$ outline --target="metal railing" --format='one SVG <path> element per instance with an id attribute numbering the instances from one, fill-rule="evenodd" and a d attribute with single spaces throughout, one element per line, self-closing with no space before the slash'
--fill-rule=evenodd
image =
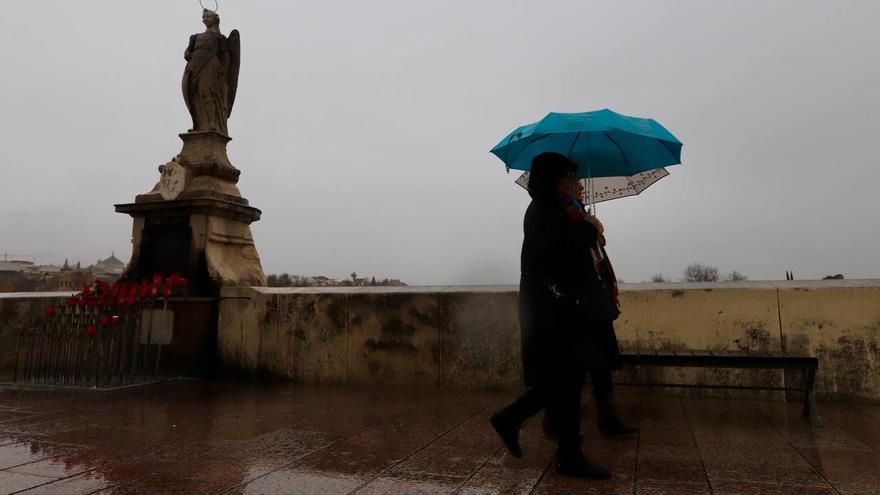
<path id="1" fill-rule="evenodd" d="M 159 379 L 163 345 L 170 344 L 173 321 L 173 314 L 167 310 L 168 300 L 176 289 L 187 284 L 187 280 L 175 274 L 167 277 L 157 273 L 152 279 L 135 282 L 120 281 L 112 284 L 96 281 L 94 285 L 86 283 L 82 292 L 69 298 L 65 305 L 58 307 L 50 306 L 30 327 L 19 331 L 14 361 L 13 382 L 17 384 L 46 385 L 99 388 L 109 388 L 147 383 Z"/>

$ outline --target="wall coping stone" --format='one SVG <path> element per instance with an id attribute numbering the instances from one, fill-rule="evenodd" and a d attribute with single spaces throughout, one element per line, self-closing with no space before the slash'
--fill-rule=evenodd
<path id="1" fill-rule="evenodd" d="M 22 292 L 0 293 L 0 299 L 16 299 L 39 298 L 68 298 L 78 293 L 70 290 L 70 292 Z"/>
<path id="2" fill-rule="evenodd" d="M 449 293 L 464 292 L 499 293 L 518 292 L 518 285 L 478 285 L 470 286 L 440 285 L 438 286 L 411 286 L 399 287 L 395 286 L 335 287 L 251 287 L 256 291 L 263 294 L 312 294 L 319 293 L 352 294 L 423 293 Z"/>
<path id="3" fill-rule="evenodd" d="M 708 282 L 686 283 L 682 282 L 662 283 L 625 283 L 620 285 L 621 290 L 629 290 L 633 291 L 644 290 L 665 290 L 750 289 L 816 289 L 839 288 L 880 288 L 880 279 L 845 279 L 843 280 L 805 280 L 783 281 L 751 281 L 729 282 Z"/>
<path id="4" fill-rule="evenodd" d="M 777 289 L 880 288 L 880 279 L 845 279 L 843 280 L 815 280 L 769 281 L 717 282 L 691 283 L 676 282 L 670 283 L 622 283 L 619 288 L 624 291 L 675 290 L 772 289 Z M 383 287 L 272 287 L 224 288 L 223 293 L 250 289 L 262 294 L 319 294 L 323 293 L 340 294 L 422 293 L 505 293 L 518 292 L 518 285 L 438 285 L 432 286 Z"/>
<path id="5" fill-rule="evenodd" d="M 319 294 L 324 293 L 341 294 L 435 293 L 509 293 L 518 291 L 518 285 L 437 285 L 432 286 L 380 287 L 235 287 L 223 288 L 224 295 L 240 294 L 252 290 L 264 294 Z M 704 290 L 727 289 L 775 289 L 880 288 L 880 279 L 846 279 L 840 280 L 753 281 L 735 282 L 679 283 L 624 283 L 620 285 L 622 291 L 668 290 Z M 56 292 L 22 292 L 0 293 L 0 299 L 53 298 L 65 298 L 76 294 L 76 291 L 60 291 Z"/>

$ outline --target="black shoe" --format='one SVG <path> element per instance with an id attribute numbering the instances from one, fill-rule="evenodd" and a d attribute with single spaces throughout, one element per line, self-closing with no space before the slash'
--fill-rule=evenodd
<path id="1" fill-rule="evenodd" d="M 589 479 L 607 479 L 611 478 L 611 472 L 607 469 L 594 464 L 581 453 L 565 456 L 561 454 L 557 456 L 556 471 L 558 475 Z"/>
<path id="2" fill-rule="evenodd" d="M 511 420 L 505 415 L 503 410 L 492 415 L 490 419 L 491 424 L 502 440 L 505 446 L 512 455 L 517 458 L 521 458 L 523 454 L 518 440 L 519 428 L 521 423 Z"/>
<path id="3" fill-rule="evenodd" d="M 596 399 L 598 410 L 598 428 L 604 433 L 609 435 L 618 436 L 632 434 L 640 430 L 638 427 L 630 426 L 622 422 L 618 414 L 610 397 L 604 397 Z"/>

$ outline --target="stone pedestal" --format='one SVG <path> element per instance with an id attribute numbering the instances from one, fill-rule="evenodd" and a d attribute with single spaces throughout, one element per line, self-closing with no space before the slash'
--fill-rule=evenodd
<path id="1" fill-rule="evenodd" d="M 249 225 L 260 218 L 261 211 L 248 205 L 236 186 L 240 173 L 229 161 L 226 150 L 230 138 L 216 131 L 182 133 L 183 150 L 168 163 L 159 166 L 160 180 L 149 193 L 138 195 L 133 203 L 114 205 L 117 212 L 127 214 L 133 218 L 132 257 L 124 275 L 127 280 L 140 280 L 151 277 L 155 273 L 180 273 L 189 280 L 184 297 L 172 298 L 168 306 L 174 313 L 174 330 L 171 344 L 165 352 L 162 370 L 187 375 L 212 375 L 216 370 L 215 362 L 217 339 L 218 298 L 222 286 L 264 286 L 266 282 Z"/>
<path id="2" fill-rule="evenodd" d="M 189 293 L 194 296 L 216 296 L 221 286 L 261 286 L 266 282 L 249 225 L 260 218 L 261 211 L 248 205 L 236 186 L 240 172 L 229 161 L 226 150 L 230 138 L 216 131 L 182 133 L 183 150 L 168 163 L 160 166 L 161 179 L 149 193 L 137 196 L 134 203 L 116 205 L 116 211 L 132 216 L 134 221 L 132 239 L 133 251 L 126 275 L 134 279 L 145 278 L 156 272 L 169 273 L 178 272 L 190 279 Z"/>

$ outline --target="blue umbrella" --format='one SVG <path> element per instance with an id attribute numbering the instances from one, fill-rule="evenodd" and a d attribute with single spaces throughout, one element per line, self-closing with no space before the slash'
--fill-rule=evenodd
<path id="1" fill-rule="evenodd" d="M 680 156 L 682 143 L 661 125 L 652 119 L 632 117 L 604 109 L 596 111 L 581 113 L 550 113 L 538 122 L 520 127 L 512 132 L 490 151 L 505 163 L 508 169 L 529 170 L 534 157 L 545 152 L 557 152 L 578 164 L 578 178 L 630 176 L 643 172 L 680 163 Z"/>

